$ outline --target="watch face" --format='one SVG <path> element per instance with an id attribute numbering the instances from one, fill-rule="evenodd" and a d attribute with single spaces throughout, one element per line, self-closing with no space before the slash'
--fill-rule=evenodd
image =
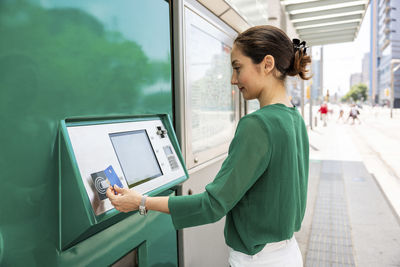
<path id="1" fill-rule="evenodd" d="M 142 215 L 146 215 L 147 213 L 145 205 L 146 200 L 147 196 L 145 195 L 143 196 L 142 197 L 141 202 L 139 206 L 139 214 Z"/>
<path id="2" fill-rule="evenodd" d="M 141 206 L 139 208 L 139 214 L 142 215 L 146 215 L 146 211 L 145 207 Z"/>

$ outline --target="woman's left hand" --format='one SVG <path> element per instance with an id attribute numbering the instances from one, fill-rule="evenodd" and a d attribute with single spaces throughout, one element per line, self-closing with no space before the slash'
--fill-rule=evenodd
<path id="1" fill-rule="evenodd" d="M 107 190 L 106 194 L 110 201 L 113 206 L 118 210 L 122 212 L 128 212 L 136 210 L 138 210 L 142 196 L 142 195 L 133 190 L 118 187 L 117 185 L 114 185 L 114 188 L 110 186 Z M 117 195 L 115 193 L 116 191 Z"/>

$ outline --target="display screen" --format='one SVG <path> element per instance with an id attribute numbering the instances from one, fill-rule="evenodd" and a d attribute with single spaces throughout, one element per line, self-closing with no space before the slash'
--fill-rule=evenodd
<path id="1" fill-rule="evenodd" d="M 145 130 L 109 134 L 112 143 L 128 185 L 130 188 L 153 179 L 162 175 L 162 171 L 161 170 L 147 134 Z"/>

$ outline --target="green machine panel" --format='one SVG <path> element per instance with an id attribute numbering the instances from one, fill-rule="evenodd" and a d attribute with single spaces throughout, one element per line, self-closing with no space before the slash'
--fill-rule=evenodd
<path id="1" fill-rule="evenodd" d="M 60 250 L 65 250 L 126 216 L 115 210 L 105 195 L 105 191 L 112 184 L 117 184 L 121 187 L 130 188 L 147 195 L 156 195 L 165 191 L 186 180 L 188 176 L 174 131 L 168 114 L 114 118 L 100 118 L 89 120 L 69 119 L 61 121 L 59 152 L 60 171 L 59 184 Z"/>
<path id="2" fill-rule="evenodd" d="M 105 118 L 129 118 L 136 114 L 169 114 L 173 119 L 173 107 L 171 47 L 171 9 L 169 1 L 159 0 L 133 1 L 129 0 L 98 0 L 90 1 L 68 0 L 1 0 L 0 5 L 0 163 L 3 194 L 0 203 L 0 266 L 109 266 L 125 255 L 136 253 L 141 261 L 141 266 L 177 266 L 176 234 L 169 215 L 151 212 L 146 218 L 135 214 L 121 214 L 111 210 L 99 216 L 91 213 L 92 207 L 88 204 L 73 161 L 68 155 L 70 147 L 59 127 L 61 119 L 78 117 Z M 80 230 L 68 236 L 69 240 L 62 244 L 62 236 L 59 195 L 60 190 L 72 192 L 71 205 L 75 205 L 76 214 L 84 215 L 84 223 L 71 218 L 70 227 L 76 227 Z M 63 188 L 59 188 L 59 176 L 75 178 Z M 166 190 L 158 194 L 167 195 L 174 194 L 174 190 Z"/>

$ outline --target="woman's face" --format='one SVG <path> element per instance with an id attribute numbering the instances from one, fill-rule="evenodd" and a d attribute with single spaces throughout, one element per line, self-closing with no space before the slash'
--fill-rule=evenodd
<path id="1" fill-rule="evenodd" d="M 231 82 L 232 85 L 236 85 L 242 94 L 245 100 L 255 99 L 258 98 L 263 88 L 263 73 L 261 70 L 260 64 L 254 64 L 251 59 L 243 54 L 240 48 L 234 45 L 231 53 L 231 60 L 233 71 Z"/>

